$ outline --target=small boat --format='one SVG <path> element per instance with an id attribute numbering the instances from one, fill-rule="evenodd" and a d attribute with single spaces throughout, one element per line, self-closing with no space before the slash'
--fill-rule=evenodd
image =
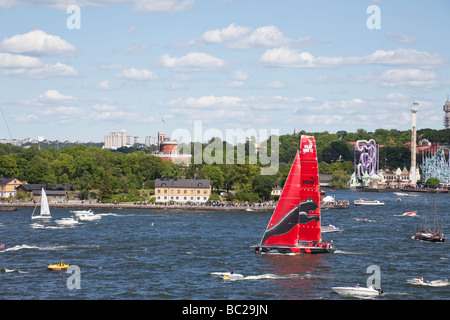
<path id="1" fill-rule="evenodd" d="M 86 210 L 77 210 L 69 211 L 74 214 L 75 214 L 75 216 L 92 215 L 94 215 L 93 211 L 90 209 Z"/>
<path id="2" fill-rule="evenodd" d="M 322 229 L 322 233 L 339 232 L 343 231 L 337 227 L 333 225 L 329 225 L 327 226 L 323 226 Z"/>
<path id="3" fill-rule="evenodd" d="M 425 203 L 424 224 L 424 228 L 422 229 L 418 229 L 416 233 L 413 237 L 413 239 L 424 241 L 433 242 L 445 242 L 445 239 L 443 231 L 443 226 L 441 225 L 437 231 L 436 233 L 436 198 L 435 196 L 434 203 L 434 216 L 433 231 L 430 229 L 427 230 L 426 221 L 427 212 L 426 211 L 426 201 Z"/>
<path id="4" fill-rule="evenodd" d="M 69 265 L 64 263 L 62 260 L 60 263 L 56 264 L 52 264 L 48 266 L 48 269 L 54 271 L 63 271 L 68 269 Z"/>
<path id="5" fill-rule="evenodd" d="M 69 218 L 64 218 L 57 220 L 55 220 L 56 223 L 60 225 L 74 225 L 78 224 L 78 220 L 73 217 Z"/>
<path id="6" fill-rule="evenodd" d="M 417 211 L 413 211 L 411 212 L 406 212 L 401 215 L 405 216 L 416 216 L 418 212 Z"/>
<path id="7" fill-rule="evenodd" d="M 101 219 L 101 215 L 87 215 L 83 214 L 78 216 L 78 219 L 82 221 L 90 221 L 97 220 Z"/>
<path id="8" fill-rule="evenodd" d="M 343 295 L 356 296 L 362 297 L 367 296 L 377 296 L 382 294 L 384 290 L 380 289 L 376 289 L 371 286 L 369 287 L 362 287 L 356 286 L 354 287 L 332 287 L 332 290 L 339 294 Z"/>
<path id="9" fill-rule="evenodd" d="M 408 278 L 407 283 L 411 284 L 418 285 L 424 284 L 424 280 L 423 277 L 416 277 L 418 278 L 409 279 Z"/>
<path id="10" fill-rule="evenodd" d="M 48 201 L 46 194 L 44 189 L 42 187 L 41 193 L 40 210 L 40 214 L 38 215 L 34 215 L 35 212 L 38 204 L 37 203 L 32 213 L 31 219 L 33 220 L 36 219 L 50 219 L 52 218 L 50 212 Z"/>
<path id="11" fill-rule="evenodd" d="M 366 205 L 377 206 L 381 206 L 385 204 L 384 202 L 377 200 L 372 200 L 364 199 L 360 198 L 362 199 L 354 200 L 354 205 Z"/>
<path id="12" fill-rule="evenodd" d="M 243 275 L 229 272 L 211 272 L 213 273 L 209 273 L 215 278 L 217 278 L 225 280 L 230 280 L 243 279 L 244 277 Z"/>
<path id="13" fill-rule="evenodd" d="M 332 242 L 328 242 L 322 241 L 321 222 L 320 194 L 316 144 L 313 136 L 302 135 L 300 141 L 300 147 L 296 154 L 278 202 L 267 227 L 259 244 L 254 246 L 255 253 L 264 254 L 312 254 L 331 253 L 336 250 Z"/>
<path id="14" fill-rule="evenodd" d="M 31 228 L 36 229 L 44 229 L 45 227 L 46 226 L 38 222 L 34 222 L 36 223 L 31 223 L 30 226 Z"/>

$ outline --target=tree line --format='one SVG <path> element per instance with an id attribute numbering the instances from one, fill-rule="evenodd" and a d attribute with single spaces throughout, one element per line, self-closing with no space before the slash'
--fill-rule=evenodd
<path id="1" fill-rule="evenodd" d="M 392 169 L 410 167 L 410 150 L 402 145 L 411 140 L 411 130 L 403 131 L 378 129 L 370 133 L 360 128 L 356 132 L 339 131 L 335 133 L 301 131 L 297 133 L 279 136 L 279 148 L 278 152 L 279 166 L 277 172 L 272 175 L 261 175 L 262 163 L 249 161 L 247 156 L 244 163 L 198 164 L 182 165 L 169 162 L 152 155 L 149 149 L 142 149 L 112 151 L 93 146 L 80 145 L 58 148 L 53 146 L 42 148 L 31 146 L 25 148 L 0 143 L 0 177 L 13 177 L 31 184 L 45 184 L 50 185 L 71 184 L 74 190 L 78 191 L 82 199 L 96 198 L 102 201 L 144 201 L 150 199 L 154 188 L 154 181 L 158 178 L 210 178 L 214 192 L 225 191 L 227 201 L 248 201 L 253 202 L 272 199 L 270 193 L 273 187 L 283 186 L 298 148 L 300 135 L 304 134 L 313 135 L 316 140 L 320 173 L 331 174 L 341 171 L 350 175 L 353 171 L 353 147 L 349 142 L 373 139 L 383 147 L 380 151 L 380 167 Z M 425 139 L 443 144 L 450 144 L 450 130 L 421 129 L 417 131 L 417 139 Z M 251 139 L 244 144 L 247 151 L 250 147 Z M 208 143 L 204 143 L 201 150 L 208 147 Z M 267 144 L 268 150 L 272 140 L 268 139 Z"/>

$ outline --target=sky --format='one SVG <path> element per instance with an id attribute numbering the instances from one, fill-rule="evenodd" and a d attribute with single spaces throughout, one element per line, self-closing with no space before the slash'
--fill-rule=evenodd
<path id="1" fill-rule="evenodd" d="M 423 1 L 365 0 L 322 0 L 314 1 L 292 0 L 274 1 L 250 0 L 0 0 L 0 139 L 18 139 L 43 137 L 50 140 L 91 142 L 103 142 L 106 135 L 123 130 L 144 142 L 146 135 L 155 137 L 160 129 L 168 135 L 185 132 L 184 140 L 206 141 L 213 135 L 226 140 L 228 131 L 289 134 L 303 130 L 310 132 L 327 132 L 385 129 L 407 130 L 411 128 L 411 107 L 418 102 L 417 128 L 443 129 L 443 106 L 450 91 L 450 44 L 448 40 L 450 4 L 448 0 Z"/>

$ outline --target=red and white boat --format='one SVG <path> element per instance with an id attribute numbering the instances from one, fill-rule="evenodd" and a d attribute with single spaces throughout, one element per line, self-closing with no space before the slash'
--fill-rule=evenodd
<path id="1" fill-rule="evenodd" d="M 401 215 L 405 216 L 416 216 L 418 212 L 417 211 L 413 211 L 411 212 L 406 212 Z"/>
<path id="2" fill-rule="evenodd" d="M 254 246 L 256 253 L 268 253 L 291 254 L 310 253 L 308 254 L 321 253 L 330 253 L 336 251 L 332 243 L 323 242 L 321 238 L 321 224 L 320 205 L 319 182 L 316 146 L 314 136 L 301 135 L 300 149 L 297 153 L 284 186 L 279 200 L 259 245 Z"/>

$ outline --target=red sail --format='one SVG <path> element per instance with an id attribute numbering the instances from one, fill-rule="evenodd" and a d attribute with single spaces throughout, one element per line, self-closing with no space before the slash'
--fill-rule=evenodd
<path id="1" fill-rule="evenodd" d="M 305 223 L 299 225 L 299 241 L 317 241 L 321 240 L 320 213 L 320 193 L 317 154 L 314 136 L 303 136 L 301 137 L 300 148 L 300 164 L 301 168 L 300 187 L 300 203 L 308 203 L 308 206 L 303 206 L 307 209 L 302 211 L 309 216 Z M 303 215 L 301 211 L 299 215 Z"/>
<path id="2" fill-rule="evenodd" d="M 321 239 L 320 220 L 320 209 L 319 184 L 316 147 L 314 137 L 310 136 L 302 136 L 299 150 L 296 155 L 276 208 L 274 212 L 264 235 L 261 241 L 261 245 L 291 246 L 295 246 L 301 242 L 319 241 Z"/>
<path id="3" fill-rule="evenodd" d="M 277 205 L 261 242 L 262 245 L 282 245 L 289 246 L 297 244 L 297 240 L 298 230 L 297 226 L 282 230 L 276 230 L 279 225 L 285 221 L 287 215 L 298 206 L 300 199 L 300 164 L 299 151 L 297 153 L 284 186 Z"/>

